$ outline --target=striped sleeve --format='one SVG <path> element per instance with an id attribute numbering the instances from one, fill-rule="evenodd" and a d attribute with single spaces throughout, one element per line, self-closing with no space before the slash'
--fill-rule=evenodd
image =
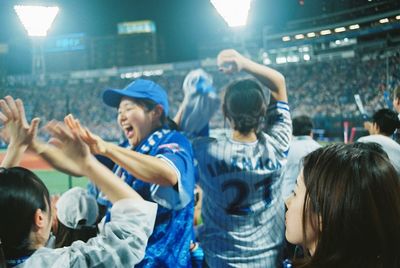
<path id="1" fill-rule="evenodd" d="M 266 132 L 275 142 L 275 147 L 286 155 L 289 148 L 289 144 L 292 136 L 292 123 L 290 113 L 289 105 L 285 102 L 277 101 L 269 106 L 267 113 L 267 121 Z"/>

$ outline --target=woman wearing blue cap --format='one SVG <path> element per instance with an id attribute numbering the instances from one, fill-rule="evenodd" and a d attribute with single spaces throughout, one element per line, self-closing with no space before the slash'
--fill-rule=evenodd
<path id="1" fill-rule="evenodd" d="M 48 190 L 42 181 L 31 171 L 21 167 L 12 167 L 19 162 L 22 155 L 36 136 L 39 119 L 35 118 L 29 124 L 26 119 L 22 101 L 8 96 L 0 100 L 0 121 L 10 133 L 10 142 L 5 159 L 1 164 L 0 171 L 0 208 L 2 215 L 0 222 L 0 268 L 63 267 L 77 267 L 81 268 L 98 267 L 133 267 L 143 259 L 148 239 L 152 232 L 156 217 L 157 205 L 152 202 L 146 201 L 135 191 L 123 182 L 90 154 L 88 146 L 79 138 L 78 133 L 69 131 L 62 123 L 48 128 L 62 150 L 54 146 L 48 145 L 42 149 L 51 150 L 52 154 L 69 163 L 75 171 L 86 176 L 94 183 L 105 192 L 113 204 L 111 221 L 104 225 L 100 233 L 86 242 L 77 241 L 68 246 L 56 249 L 50 248 L 51 237 L 50 232 L 55 215 L 52 207 Z"/>
<path id="2" fill-rule="evenodd" d="M 189 244 L 192 237 L 193 212 L 194 173 L 192 151 L 190 143 L 184 136 L 169 126 L 168 111 L 168 100 L 166 92 L 157 84 L 149 80 L 137 79 L 123 89 L 107 89 L 103 95 L 103 101 L 109 106 L 118 108 L 118 123 L 125 135 L 126 139 L 122 144 L 116 145 L 105 141 L 80 126 L 78 121 L 70 115 L 65 118 L 65 122 L 72 129 L 77 129 L 80 133 L 82 138 L 90 147 L 93 154 L 100 155 L 112 161 L 112 165 L 108 165 L 118 176 L 139 193 L 146 200 L 155 202 L 159 205 L 154 231 L 149 240 L 145 258 L 137 267 L 186 267 L 190 266 Z M 60 169 L 71 174 L 79 175 L 71 165 L 67 165 L 48 150 L 42 150 L 44 145 L 39 142 L 35 141 L 32 147 Z M 96 196 L 99 204 L 109 209 L 112 205 L 104 194 L 94 188 L 93 192 Z M 106 213 L 106 222 L 108 218 Z"/>

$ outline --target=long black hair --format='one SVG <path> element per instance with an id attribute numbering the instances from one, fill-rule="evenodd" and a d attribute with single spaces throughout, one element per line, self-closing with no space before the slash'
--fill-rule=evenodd
<path id="1" fill-rule="evenodd" d="M 257 134 L 260 128 L 261 121 L 266 115 L 267 106 L 263 90 L 260 84 L 253 79 L 245 79 L 241 80 L 235 81 L 226 87 L 223 106 L 223 110 L 224 116 L 230 120 L 233 124 L 233 128 L 243 134 L 247 134 L 254 130 Z"/>
<path id="2" fill-rule="evenodd" d="M 48 190 L 44 184 L 33 172 L 21 167 L 14 167 L 12 168 L 0 168 L 0 209 L 2 216 L 0 223 L 0 267 L 6 267 L 5 260 L 10 259 L 14 259 L 32 254 L 31 242 L 29 238 L 31 232 L 34 224 L 34 216 L 37 209 L 40 209 L 45 212 L 47 211 L 51 217 L 50 200 Z"/>
<path id="3" fill-rule="evenodd" d="M 337 144 L 318 149 L 305 157 L 304 162 L 303 176 L 306 189 L 303 212 L 303 239 L 307 241 L 305 232 L 307 222 L 312 223 L 313 230 L 317 233 L 317 245 L 313 256 L 306 260 L 304 266 L 300 265 L 294 267 L 340 267 L 344 268 L 357 267 L 400 267 L 400 251 L 398 246 L 400 239 L 400 181 L 393 166 L 385 153 L 377 143 L 356 143 L 354 144 Z M 319 220 L 311 220 L 316 216 Z"/>

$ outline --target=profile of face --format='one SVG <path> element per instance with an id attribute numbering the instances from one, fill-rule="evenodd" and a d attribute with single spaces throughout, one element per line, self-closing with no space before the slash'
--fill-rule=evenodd
<path id="1" fill-rule="evenodd" d="M 150 134 L 152 133 L 155 127 L 160 124 L 159 121 L 162 112 L 162 108 L 158 107 L 150 111 L 141 105 L 140 105 L 131 98 L 123 97 L 119 105 L 118 112 L 118 117 L 117 119 L 120 126 L 129 142 L 132 146 L 136 146 Z"/>
<path id="2" fill-rule="evenodd" d="M 312 255 L 315 250 L 317 242 L 317 236 L 318 232 L 315 229 L 316 224 L 312 224 L 312 222 L 310 221 L 318 219 L 317 215 L 311 215 L 311 220 L 307 217 L 305 227 L 306 241 L 304 241 L 303 218 L 303 212 L 305 204 L 306 193 L 306 189 L 303 176 L 303 171 L 301 171 L 297 179 L 296 186 L 291 196 L 286 199 L 285 202 L 287 209 L 285 220 L 286 230 L 285 234 L 286 238 L 290 243 L 298 245 L 302 244 L 306 248 L 308 249 L 311 255 Z"/>

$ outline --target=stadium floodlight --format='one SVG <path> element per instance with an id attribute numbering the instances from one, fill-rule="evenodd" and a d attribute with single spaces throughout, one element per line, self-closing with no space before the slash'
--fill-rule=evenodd
<path id="1" fill-rule="evenodd" d="M 331 30 L 327 29 L 329 30 L 324 30 L 320 31 L 320 34 L 323 35 L 328 35 L 332 33 Z"/>
<path id="2" fill-rule="evenodd" d="M 288 36 L 284 36 L 283 38 L 282 36 L 282 41 L 286 42 L 291 40 L 292 39 Z"/>
<path id="3" fill-rule="evenodd" d="M 334 30 L 337 34 L 338 33 L 346 31 L 346 28 L 345 27 L 337 27 L 339 28 L 335 28 Z"/>
<path id="4" fill-rule="evenodd" d="M 380 19 L 379 22 L 382 24 L 390 22 L 389 21 L 389 19 L 387 18 L 382 18 L 384 19 Z"/>
<path id="5" fill-rule="evenodd" d="M 283 64 L 287 63 L 287 58 L 284 56 L 278 56 L 276 59 L 276 63 L 279 64 Z"/>
<path id="6" fill-rule="evenodd" d="M 317 35 L 313 32 L 309 32 L 311 33 L 307 33 L 307 37 L 312 38 L 316 36 Z"/>
<path id="7" fill-rule="evenodd" d="M 210 0 L 210 1 L 214 7 L 227 23 L 229 27 L 238 27 L 245 26 L 247 22 L 248 15 L 251 5 L 252 0 L 234 0 L 236 1 L 228 0 Z"/>
<path id="8" fill-rule="evenodd" d="M 350 25 L 349 28 L 351 30 L 359 29 L 361 27 L 357 24 L 353 24 L 355 25 Z"/>
<path id="9" fill-rule="evenodd" d="M 18 16 L 21 22 L 27 31 L 29 36 L 36 37 L 46 36 L 46 35 L 59 11 L 59 8 L 55 6 L 51 7 L 47 6 L 39 6 L 19 5 L 15 5 L 14 9 Z"/>
<path id="10" fill-rule="evenodd" d="M 296 36 L 295 34 L 295 39 L 299 40 L 300 39 L 304 39 L 305 36 L 302 34 L 297 34 Z"/>
<path id="11" fill-rule="evenodd" d="M 394 17 L 398 20 L 400 20 L 400 15 L 396 15 L 398 16 Z"/>

